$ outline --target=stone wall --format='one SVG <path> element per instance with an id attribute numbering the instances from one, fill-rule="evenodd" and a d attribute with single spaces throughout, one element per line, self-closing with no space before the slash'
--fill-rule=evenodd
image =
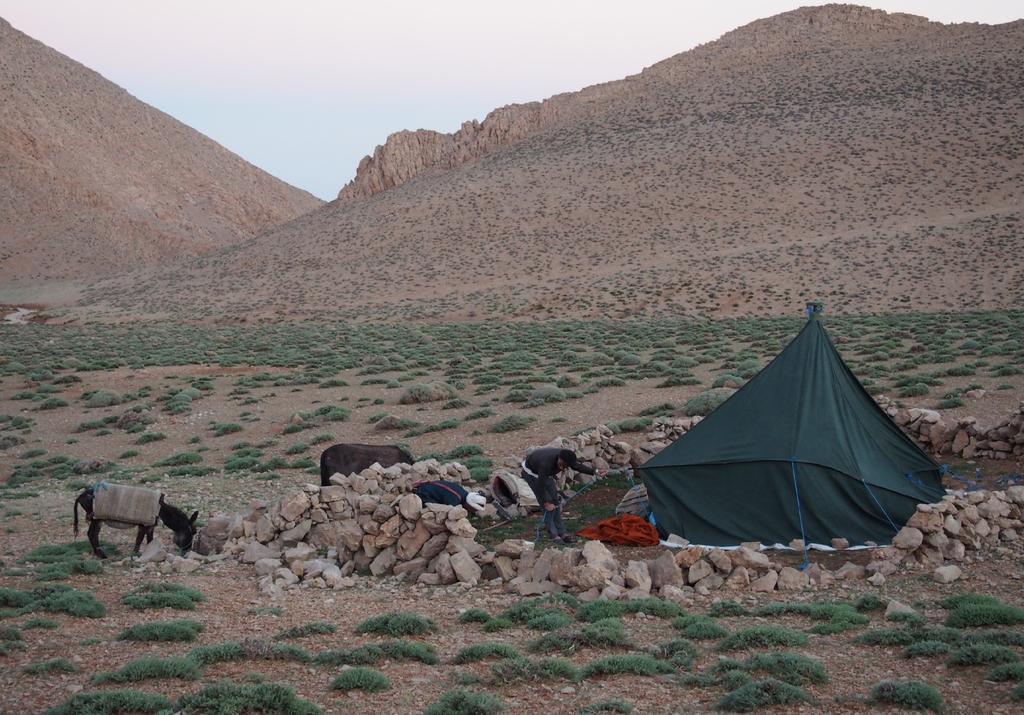
<path id="1" fill-rule="evenodd" d="M 1020 403 L 1016 411 L 993 427 L 982 427 L 975 417 L 951 418 L 936 411 L 922 408 L 900 408 L 890 401 L 883 398 L 878 401 L 893 420 L 925 449 L 937 455 L 954 455 L 965 459 L 982 458 L 1002 460 L 1024 456 L 1024 402 Z"/>

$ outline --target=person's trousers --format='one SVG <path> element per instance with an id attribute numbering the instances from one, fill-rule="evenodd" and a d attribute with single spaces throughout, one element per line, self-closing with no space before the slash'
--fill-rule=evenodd
<path id="1" fill-rule="evenodd" d="M 564 536 L 566 532 L 565 526 L 562 517 L 562 508 L 559 503 L 553 510 L 544 512 L 544 518 L 543 523 L 549 534 L 553 538 L 560 536 Z"/>

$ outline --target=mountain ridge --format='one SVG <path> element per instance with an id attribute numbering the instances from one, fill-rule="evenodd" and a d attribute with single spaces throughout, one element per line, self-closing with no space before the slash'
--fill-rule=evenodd
<path id="1" fill-rule="evenodd" d="M 0 227 L 0 278 L 9 285 L 54 280 L 74 280 L 205 253 L 256 235 L 321 205 L 320 200 L 279 180 L 163 112 L 144 103 L 98 73 L 29 37 L 0 17 L 0 137 L 0 210 L 5 218 Z"/>

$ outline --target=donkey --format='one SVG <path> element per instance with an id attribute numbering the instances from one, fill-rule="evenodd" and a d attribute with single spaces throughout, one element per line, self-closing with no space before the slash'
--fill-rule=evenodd
<path id="1" fill-rule="evenodd" d="M 347 475 L 359 472 L 378 462 L 384 468 L 398 463 L 413 464 L 415 460 L 408 452 L 396 446 L 343 443 L 333 445 L 322 452 L 320 460 L 321 486 L 331 486 L 330 477 L 336 473 Z"/>
<path id="2" fill-rule="evenodd" d="M 164 494 L 159 496 L 159 520 L 174 532 L 173 541 L 183 555 L 191 549 L 196 532 L 195 524 L 199 512 L 195 511 L 190 517 L 177 507 L 164 502 Z M 85 517 L 89 524 L 87 535 L 94 554 L 97 558 L 104 559 L 108 556 L 101 547 L 98 538 L 103 520 L 93 519 L 93 510 L 95 494 L 95 487 L 88 487 L 76 498 L 73 509 L 74 519 L 74 534 L 77 538 L 79 531 L 79 522 L 78 507 L 81 505 L 85 513 Z M 137 525 L 137 532 L 133 553 L 138 554 L 144 537 L 149 544 L 153 540 L 155 524 L 140 525 L 111 521 L 110 525 L 116 528 L 130 528 Z"/>

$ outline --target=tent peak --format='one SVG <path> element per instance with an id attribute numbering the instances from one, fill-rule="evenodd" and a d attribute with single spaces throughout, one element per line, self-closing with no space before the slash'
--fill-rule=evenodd
<path id="1" fill-rule="evenodd" d="M 824 302 L 819 300 L 807 302 L 805 310 L 809 321 L 816 321 L 820 320 L 821 313 L 824 313 Z"/>

